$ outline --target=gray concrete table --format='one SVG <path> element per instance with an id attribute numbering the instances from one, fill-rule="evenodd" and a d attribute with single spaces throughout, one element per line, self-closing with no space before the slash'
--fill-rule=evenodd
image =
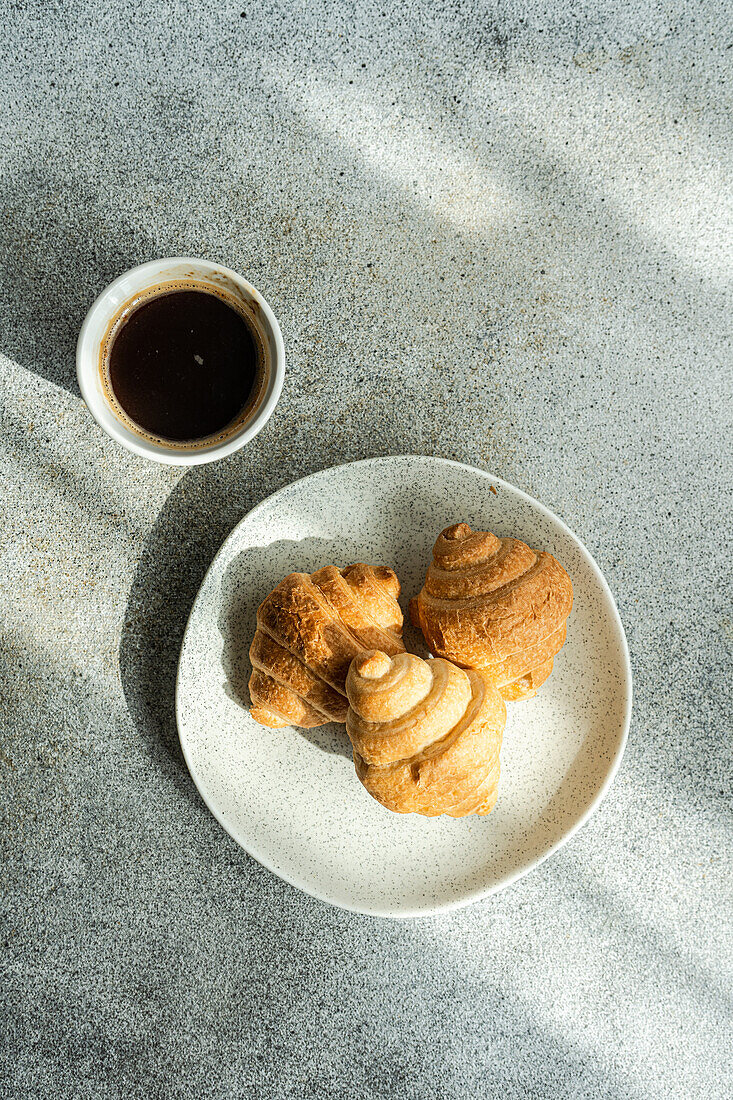
<path id="1" fill-rule="evenodd" d="M 282 2 L 30 3 L 4 5 L 0 74 L 0 370 L 1 374 L 3 951 L 0 1094 L 4 1097 L 357 1097 L 429 1100 L 482 1097 L 722 1097 L 730 1094 L 730 648 L 730 569 L 731 403 L 724 376 L 730 280 L 730 30 L 723 5 L 548 4 Z M 337 462 L 399 451 L 446 455 L 489 469 L 541 498 L 581 536 L 608 575 L 628 631 L 636 680 L 635 716 L 624 764 L 600 812 L 558 856 L 495 898 L 443 918 L 395 924 L 334 911 L 283 884 L 236 848 L 204 808 L 180 758 L 171 701 L 183 622 L 208 562 L 227 532 L 256 501 L 293 478 Z M 137 461 L 102 435 L 84 409 L 74 379 L 74 337 L 93 296 L 123 269 L 154 256 L 200 254 L 243 271 L 267 296 L 281 320 L 290 363 L 283 399 L 267 428 L 242 455 L 187 473 Z"/>

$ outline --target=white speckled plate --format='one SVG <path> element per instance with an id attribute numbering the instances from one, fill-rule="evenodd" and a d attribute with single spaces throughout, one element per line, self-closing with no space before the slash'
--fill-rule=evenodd
<path id="1" fill-rule="evenodd" d="M 373 459 L 322 471 L 284 488 L 261 503 L 240 522 L 218 552 L 195 601 L 182 646 L 177 683 L 177 715 L 182 748 L 193 779 L 215 818 L 247 852 L 287 882 L 331 904 L 368 914 L 396 917 L 427 915 L 464 905 L 508 885 L 552 853 L 588 819 L 609 787 L 623 754 L 631 710 L 631 671 L 623 628 L 611 592 L 590 554 L 560 520 L 535 500 L 498 478 L 455 462 L 429 457 L 401 456 Z M 432 819 L 391 814 L 369 797 L 355 776 L 345 730 L 335 725 L 309 731 L 267 729 L 253 722 L 247 710 L 248 654 L 258 604 L 286 573 L 359 560 L 393 566 L 401 580 L 403 608 L 420 589 L 435 537 L 445 526 L 460 521 L 504 535 L 513 535 L 556 555 L 572 577 L 576 597 L 566 640 L 551 676 L 534 700 L 508 705 L 498 804 L 488 818 Z M 420 635 L 407 625 L 406 647 L 426 655 Z"/>

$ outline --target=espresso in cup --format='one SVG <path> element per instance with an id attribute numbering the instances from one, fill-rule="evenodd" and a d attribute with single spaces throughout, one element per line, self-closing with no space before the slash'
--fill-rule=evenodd
<path id="1" fill-rule="evenodd" d="M 221 443 L 238 432 L 257 411 L 265 393 L 269 367 L 266 344 L 257 321 L 255 304 L 237 297 L 218 286 L 188 279 L 151 286 L 126 303 L 111 320 L 100 348 L 100 382 L 111 409 L 127 428 L 158 446 L 193 449 Z"/>

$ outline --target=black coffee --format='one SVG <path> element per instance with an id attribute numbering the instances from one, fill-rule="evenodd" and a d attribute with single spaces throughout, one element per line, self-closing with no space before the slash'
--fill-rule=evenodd
<path id="1" fill-rule="evenodd" d="M 146 433 L 172 442 L 193 441 L 218 434 L 242 414 L 257 389 L 262 368 L 260 344 L 250 319 L 217 293 L 198 288 L 164 290 L 142 301 L 125 319 L 124 315 L 108 349 L 106 373 L 116 401 L 132 422 Z"/>

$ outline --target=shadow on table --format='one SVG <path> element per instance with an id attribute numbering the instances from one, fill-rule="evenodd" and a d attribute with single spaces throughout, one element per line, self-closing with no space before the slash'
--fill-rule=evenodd
<path id="1" fill-rule="evenodd" d="M 0 265 L 4 277 L 0 281 L 0 345 L 5 354 L 47 380 L 77 394 L 75 354 L 80 327 L 91 304 L 106 285 L 129 268 L 160 253 L 151 230 L 124 217 L 118 209 L 111 218 L 97 189 L 82 177 L 58 183 L 51 168 L 49 174 L 19 171 L 4 182 L 2 196 L 4 218 L 0 222 Z"/>
<path id="2" fill-rule="evenodd" d="M 192 469 L 183 476 L 168 497 L 146 541 L 128 596 L 119 653 L 120 676 L 129 712 L 151 756 L 166 768 L 186 770 L 178 738 L 175 714 L 175 683 L 180 647 L 193 600 L 217 549 L 236 522 L 262 497 L 274 491 L 287 476 L 272 474 L 265 466 L 255 481 L 242 482 L 237 464 L 229 461 Z"/>

